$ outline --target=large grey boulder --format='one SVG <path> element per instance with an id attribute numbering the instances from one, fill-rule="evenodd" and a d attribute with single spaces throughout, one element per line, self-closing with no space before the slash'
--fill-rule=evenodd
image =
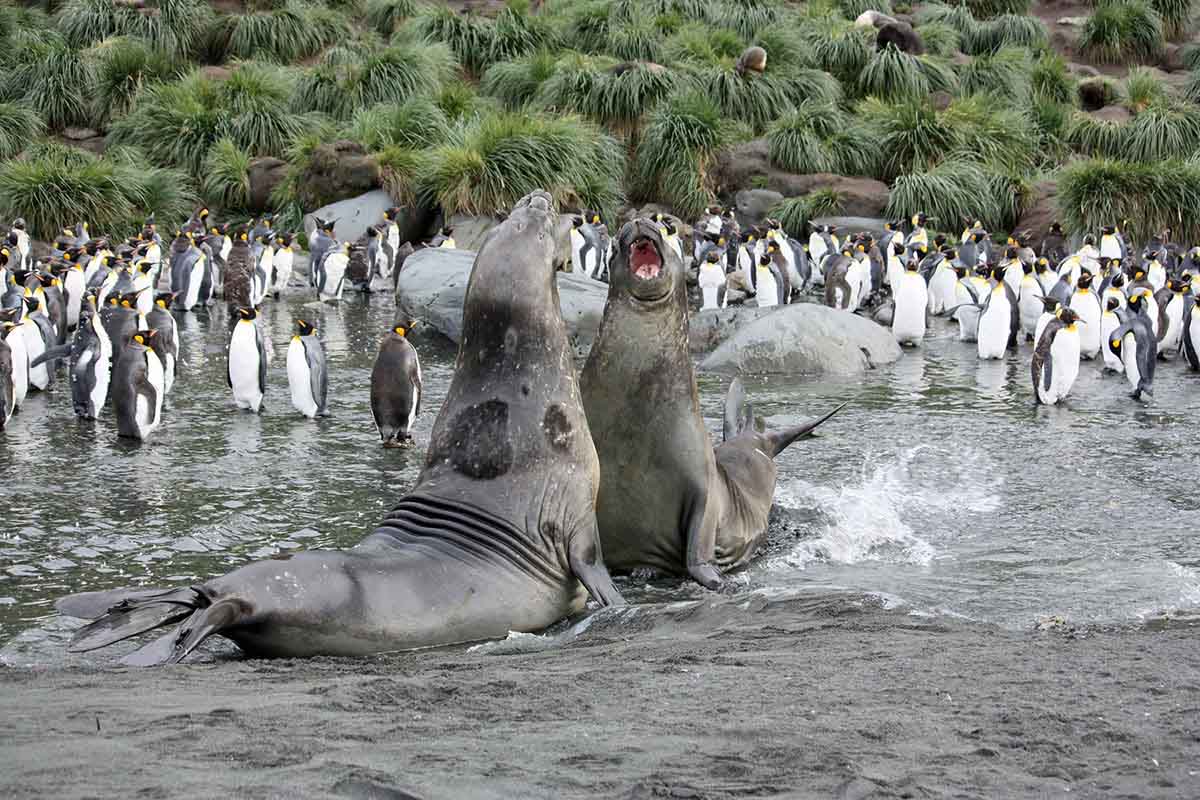
<path id="1" fill-rule="evenodd" d="M 877 365 L 895 362 L 901 355 L 900 349 L 889 330 L 864 317 L 812 303 L 799 303 L 772 309 L 739 328 L 698 365 L 701 370 L 729 374 L 859 374 Z"/>
<path id="2" fill-rule="evenodd" d="M 396 302 L 401 313 L 421 321 L 458 343 L 462 334 L 462 309 L 467 285 L 476 254 L 473 250 L 426 248 L 416 252 L 406 260 L 397 282 Z M 561 272 L 557 275 L 562 314 L 577 358 L 586 357 L 596 336 L 602 318 L 607 295 L 607 285 L 582 276 Z"/>
<path id="3" fill-rule="evenodd" d="M 389 194 L 382 190 L 375 190 L 359 196 L 327 205 L 305 216 L 303 222 L 306 233 L 311 237 L 315 226 L 314 216 L 325 220 L 336 219 L 334 232 L 339 240 L 356 241 L 363 236 L 368 226 L 383 222 L 384 211 L 395 205 Z M 419 241 L 424 237 L 432 215 L 430 209 L 418 205 L 403 207 L 398 219 L 401 241 Z"/>
<path id="4" fill-rule="evenodd" d="M 689 347 L 694 356 L 713 352 L 717 347 L 740 330 L 759 318 L 773 312 L 775 308 L 762 308 L 752 305 L 733 305 L 718 309 L 691 311 L 689 319 Z"/>

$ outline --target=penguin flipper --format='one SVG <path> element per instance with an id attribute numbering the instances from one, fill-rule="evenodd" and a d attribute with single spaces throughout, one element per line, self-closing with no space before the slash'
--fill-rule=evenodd
<path id="1" fill-rule="evenodd" d="M 265 346 L 261 328 L 256 323 L 255 328 L 256 345 L 258 352 L 258 386 L 261 394 L 265 394 L 267 367 L 267 360 Z"/>
<path id="2" fill-rule="evenodd" d="M 327 394 L 327 373 L 324 353 L 318 341 L 311 349 L 307 341 L 302 340 L 305 346 L 305 354 L 310 376 L 310 387 L 313 398 L 317 404 L 319 413 L 324 412 Z"/>
<path id="3" fill-rule="evenodd" d="M 57 360 L 69 356 L 72 348 L 72 344 L 67 344 L 45 349 L 42 354 L 37 357 L 30 362 L 30 367 L 36 367 L 50 360 Z"/>

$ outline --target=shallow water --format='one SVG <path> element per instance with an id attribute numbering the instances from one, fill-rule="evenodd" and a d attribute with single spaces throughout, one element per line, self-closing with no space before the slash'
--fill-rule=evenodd
<path id="1" fill-rule="evenodd" d="M 738 591 L 764 594 L 840 590 L 872 594 L 886 606 L 1022 628 L 1052 614 L 1080 623 L 1125 623 L 1200 608 L 1200 556 L 1192 541 L 1200 499 L 1195 490 L 1195 421 L 1200 410 L 1200 378 L 1178 361 L 1159 366 L 1152 406 L 1130 400 L 1123 377 L 1105 376 L 1086 361 L 1068 407 L 1035 408 L 1028 375 L 1029 345 L 1004 362 L 979 362 L 972 345 L 958 343 L 950 326 L 940 320 L 923 346 L 860 379 L 749 379 L 748 394 L 769 424 L 786 424 L 847 399 L 851 404 L 812 440 L 796 444 L 779 458 L 780 478 L 768 549 L 735 580 Z M 75 422 L 64 382 L 48 395 L 33 395 L 0 438 L 0 461 L 7 475 L 0 498 L 0 664 L 56 663 L 72 625 L 54 616 L 53 601 L 65 593 L 127 585 L 156 585 L 203 579 L 254 559 L 303 548 L 348 546 L 359 540 L 415 480 L 434 419 L 451 375 L 453 348 L 435 335 L 415 336 L 422 359 L 427 402 L 416 425 L 417 446 L 407 450 L 381 449 L 368 407 L 369 375 L 380 335 L 392 324 L 392 300 L 379 295 L 320 308 L 293 297 L 268 305 L 265 314 L 275 353 L 268 379 L 267 412 L 260 417 L 236 410 L 224 379 L 224 309 L 181 319 L 182 365 L 163 425 L 147 445 L 120 442 L 111 415 L 91 425 Z M 330 362 L 331 418 L 310 422 L 292 411 L 286 388 L 286 349 L 297 314 L 317 322 Z M 621 578 L 618 585 L 634 603 L 701 599 L 705 593 L 685 581 Z M 701 376 L 702 403 L 711 428 L 718 432 L 725 379 Z M 562 627 L 561 637 L 581 633 L 578 625 Z"/>

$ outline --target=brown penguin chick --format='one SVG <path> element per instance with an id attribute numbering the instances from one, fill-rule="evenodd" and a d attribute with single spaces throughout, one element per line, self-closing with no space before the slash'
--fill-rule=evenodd
<path id="1" fill-rule="evenodd" d="M 764 48 L 757 46 L 753 46 L 746 49 L 741 55 L 736 63 L 736 69 L 739 75 L 745 75 L 747 71 L 752 71 L 761 75 L 765 71 L 767 60 L 767 54 Z"/>

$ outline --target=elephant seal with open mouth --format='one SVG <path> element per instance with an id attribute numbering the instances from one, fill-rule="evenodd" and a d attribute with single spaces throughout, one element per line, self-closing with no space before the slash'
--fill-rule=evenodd
<path id="1" fill-rule="evenodd" d="M 622 603 L 602 560 L 594 512 L 600 468 L 583 410 L 572 356 L 560 310 L 554 264 L 556 215 L 549 194 L 536 191 L 519 202 L 507 220 L 492 230 L 478 252 L 465 297 L 464 326 L 454 377 L 434 428 L 425 466 L 415 487 L 365 540 L 345 551 L 313 551 L 250 564 L 224 576 L 183 588 L 82 593 L 59 600 L 60 613 L 96 620 L 76 633 L 71 650 L 93 650 L 169 624 L 175 627 L 126 658 L 126 664 L 145 665 L 179 662 L 211 634 L 224 635 L 255 656 L 358 655 L 463 642 L 538 630 L 583 609 L 588 592 L 603 605 Z"/>
<path id="2" fill-rule="evenodd" d="M 615 570 L 645 568 L 690 575 L 707 588 L 719 588 L 723 572 L 743 565 L 755 554 L 765 535 L 776 482 L 775 456 L 842 408 L 798 426 L 772 432 L 759 432 L 739 380 L 733 380 L 726 401 L 723 444 L 713 447 L 702 417 L 688 342 L 688 311 L 683 265 L 673 249 L 665 246 L 655 222 L 641 218 L 622 227 L 611 261 L 609 294 L 601 326 L 581 376 L 584 404 L 602 465 L 597 518 L 608 565 Z"/>

